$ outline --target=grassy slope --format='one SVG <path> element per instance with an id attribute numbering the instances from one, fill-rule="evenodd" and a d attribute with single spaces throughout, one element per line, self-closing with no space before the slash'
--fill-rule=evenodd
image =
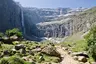
<path id="1" fill-rule="evenodd" d="M 77 52 L 84 51 L 86 50 L 87 44 L 86 42 L 82 36 L 82 34 L 84 33 L 81 32 L 77 33 L 73 35 L 66 38 L 64 42 L 61 43 L 62 46 L 70 47 L 70 48 L 73 52 Z"/>

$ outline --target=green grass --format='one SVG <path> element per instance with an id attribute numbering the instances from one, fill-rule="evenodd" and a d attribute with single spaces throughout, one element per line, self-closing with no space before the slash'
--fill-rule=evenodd
<path id="1" fill-rule="evenodd" d="M 45 62 L 52 62 L 57 63 L 61 60 L 57 57 L 45 55 L 44 56 Z"/>
<path id="2" fill-rule="evenodd" d="M 87 51 L 86 50 L 87 46 L 87 42 L 85 40 L 82 40 L 78 41 L 75 43 L 73 49 L 72 47 L 72 51 L 77 52 Z"/>
<path id="3" fill-rule="evenodd" d="M 64 42 L 61 43 L 61 45 L 66 47 L 70 47 L 70 49 L 74 52 L 78 52 L 85 51 L 87 47 L 87 43 L 85 39 L 80 35 L 84 34 L 82 32 L 78 32 L 80 33 L 77 33 L 73 35 L 66 38 Z"/>

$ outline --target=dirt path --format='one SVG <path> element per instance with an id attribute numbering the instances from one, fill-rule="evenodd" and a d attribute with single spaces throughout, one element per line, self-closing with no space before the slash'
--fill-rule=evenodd
<path id="1" fill-rule="evenodd" d="M 62 55 L 60 56 L 64 58 L 63 59 L 61 63 L 59 64 L 81 64 L 77 61 L 75 61 L 70 55 L 69 56 L 67 52 L 63 50 L 60 46 L 56 46 L 57 51 Z"/>

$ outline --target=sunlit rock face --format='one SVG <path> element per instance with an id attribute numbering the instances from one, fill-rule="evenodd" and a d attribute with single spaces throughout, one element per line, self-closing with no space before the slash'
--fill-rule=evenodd
<path id="1" fill-rule="evenodd" d="M 48 37 L 60 37 L 60 38 L 71 35 L 72 34 L 73 26 L 73 21 L 69 18 L 65 19 L 64 19 L 60 21 L 46 22 L 37 24 L 38 29 L 40 30 L 40 34 L 43 34 L 43 36 Z"/>
<path id="2" fill-rule="evenodd" d="M 7 30 L 8 29 L 17 28 L 22 29 L 22 26 L 21 19 L 22 21 L 21 16 L 21 9 L 16 3 L 11 0 L 0 0 L 0 31 L 4 31 L 3 32 Z"/>

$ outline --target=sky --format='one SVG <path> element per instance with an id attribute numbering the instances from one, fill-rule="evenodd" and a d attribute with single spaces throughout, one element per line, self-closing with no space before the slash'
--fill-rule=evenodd
<path id="1" fill-rule="evenodd" d="M 65 8 L 69 7 L 70 8 L 76 8 L 81 7 L 88 8 L 96 6 L 96 0 L 16 0 L 14 1 L 20 2 L 21 5 L 25 7 L 31 7 L 44 8 L 56 8 L 60 7 Z"/>

